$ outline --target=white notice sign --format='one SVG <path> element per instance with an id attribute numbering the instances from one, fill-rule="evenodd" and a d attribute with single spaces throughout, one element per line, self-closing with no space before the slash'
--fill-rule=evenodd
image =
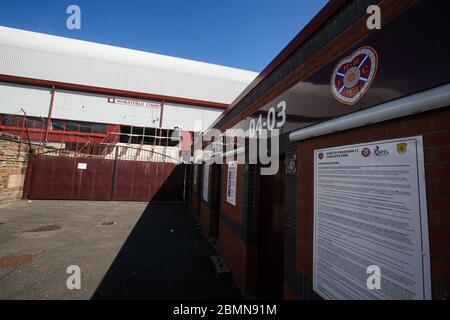
<path id="1" fill-rule="evenodd" d="M 80 170 L 86 170 L 87 168 L 87 163 L 78 163 L 77 168 Z"/>
<path id="2" fill-rule="evenodd" d="M 236 181 L 237 169 L 237 165 L 236 161 L 232 161 L 228 163 L 227 184 L 227 202 L 231 204 L 236 205 Z"/>
<path id="3" fill-rule="evenodd" d="M 314 235 L 313 286 L 315 291 L 325 299 L 431 299 L 430 267 L 427 212 L 422 137 L 409 138 L 333 148 L 315 151 L 314 178 Z M 380 272 L 380 278 L 373 271 L 374 265 Z"/>
<path id="4" fill-rule="evenodd" d="M 208 197 L 209 179 L 209 165 L 204 165 L 203 176 L 203 200 L 207 202 L 208 201 Z"/>

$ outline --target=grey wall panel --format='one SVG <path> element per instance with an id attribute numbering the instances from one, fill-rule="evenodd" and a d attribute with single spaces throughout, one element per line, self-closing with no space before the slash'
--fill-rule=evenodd
<path id="1" fill-rule="evenodd" d="M 0 26 L 0 74 L 107 88 L 209 101 L 228 104 L 232 102 L 256 76 L 257 73 L 223 66 L 116 47 L 15 29 Z"/>
<path id="2" fill-rule="evenodd" d="M 51 89 L 39 88 L 28 86 L 0 83 L 0 113 L 22 115 L 21 108 L 30 116 L 41 117 L 47 117 L 48 115 L 51 99 Z"/>
<path id="3" fill-rule="evenodd" d="M 82 121 L 104 123 L 128 125 L 146 127 L 152 127 L 159 126 L 160 111 L 161 109 L 159 102 L 152 102 L 159 107 L 139 106 L 128 105 L 108 102 L 111 96 L 67 91 L 56 91 L 52 116 L 54 118 Z M 126 98 L 122 98 L 128 101 L 144 102 L 153 103 L 150 101 L 146 101 Z M 113 97 L 117 99 L 121 97 Z"/>
<path id="4" fill-rule="evenodd" d="M 193 131 L 206 130 L 220 115 L 224 111 L 215 109 L 177 104 L 166 103 L 164 106 L 163 117 L 163 121 L 162 128 L 172 128 L 176 125 L 186 131 Z M 196 126 L 196 121 L 198 123 Z"/>

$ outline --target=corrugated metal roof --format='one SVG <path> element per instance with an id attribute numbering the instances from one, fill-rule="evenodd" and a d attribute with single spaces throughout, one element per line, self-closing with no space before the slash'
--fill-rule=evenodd
<path id="1" fill-rule="evenodd" d="M 105 88 L 208 101 L 228 104 L 232 102 L 257 75 L 257 73 L 239 69 L 134 50 L 21 30 L 0 26 L 0 74 L 21 77 L 68 83 Z"/>

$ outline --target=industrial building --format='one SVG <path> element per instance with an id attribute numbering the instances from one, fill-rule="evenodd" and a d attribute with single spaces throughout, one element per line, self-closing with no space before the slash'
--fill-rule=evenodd
<path id="1" fill-rule="evenodd" d="M 0 132 L 2 136 L 20 140 L 21 147 L 26 142 L 41 146 L 35 154 L 46 154 L 38 160 L 51 160 L 29 167 L 28 172 L 33 181 L 28 181 L 32 189 L 24 191 L 27 198 L 44 199 L 110 199 L 112 193 L 112 159 L 133 160 L 125 163 L 140 166 L 149 166 L 149 162 L 169 162 L 175 165 L 179 157 L 179 151 L 190 147 L 192 132 L 207 129 L 237 96 L 255 77 L 256 73 L 238 69 L 111 46 L 4 27 L 0 27 Z M 72 183 L 67 183 L 42 187 L 52 181 L 73 180 L 80 171 L 71 157 L 79 158 L 84 155 L 97 156 L 97 164 L 89 164 L 88 171 L 97 166 L 108 168 L 111 172 L 97 172 L 97 179 L 85 178 L 75 192 Z M 20 197 L 25 177 L 25 167 L 4 173 L 3 194 L 8 194 L 6 201 Z M 155 190 L 149 191 L 144 180 L 137 189 L 121 199 L 148 201 Z M 137 178 L 145 168 L 134 169 L 129 168 Z M 123 188 L 129 189 L 128 177 L 124 176 Z M 146 171 L 147 176 L 154 174 L 153 166 Z M 41 168 L 31 175 L 31 167 Z M 157 179 L 164 179 L 170 170 Z"/>
<path id="2" fill-rule="evenodd" d="M 209 129 L 243 129 L 255 132 L 255 126 L 271 131 L 279 122 L 280 136 L 279 169 L 277 175 L 261 175 L 263 165 L 250 163 L 247 151 L 245 164 L 230 161 L 223 164 L 197 164 L 190 171 L 189 207 L 199 220 L 204 234 L 214 239 L 243 296 L 277 299 L 447 299 L 450 288 L 449 260 L 450 246 L 449 203 L 450 169 L 450 44 L 448 34 L 450 4 L 444 1 L 388 0 L 338 0 L 329 2 L 239 96 Z M 368 5 L 378 5 L 382 14 L 381 30 L 371 30 L 366 27 Z M 380 275 L 378 288 L 369 283 L 370 275 Z M 240 153 L 233 148 L 228 153 Z"/>

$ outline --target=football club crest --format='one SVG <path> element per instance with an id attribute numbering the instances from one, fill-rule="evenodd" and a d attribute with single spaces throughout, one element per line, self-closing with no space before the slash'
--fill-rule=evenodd
<path id="1" fill-rule="evenodd" d="M 337 100 L 345 104 L 354 105 L 368 90 L 377 72 L 378 66 L 378 56 L 374 48 L 366 46 L 360 48 L 350 56 L 345 58 L 339 62 L 332 73 L 331 84 L 332 93 Z"/>
<path id="2" fill-rule="evenodd" d="M 408 147 L 407 143 L 401 143 L 397 144 L 397 149 L 398 153 L 403 155 L 404 154 L 407 152 L 407 145 Z"/>
<path id="3" fill-rule="evenodd" d="M 366 147 L 364 148 L 363 148 L 361 152 L 362 156 L 366 158 L 370 156 L 371 152 L 372 151 L 368 148 Z"/>

